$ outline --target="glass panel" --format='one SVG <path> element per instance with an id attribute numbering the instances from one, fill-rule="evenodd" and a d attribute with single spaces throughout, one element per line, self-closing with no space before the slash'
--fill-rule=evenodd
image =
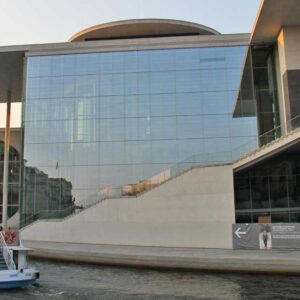
<path id="1" fill-rule="evenodd" d="M 237 215 L 245 212 L 242 211 L 247 209 L 247 213 L 258 214 L 254 209 L 265 209 L 261 214 L 272 214 L 272 222 L 290 222 L 297 221 L 300 209 L 299 190 L 299 182 L 300 178 L 299 171 L 299 166 L 300 158 L 296 151 L 295 153 L 283 154 L 264 160 L 264 162 L 252 167 L 249 167 L 248 170 L 239 172 L 234 175 L 235 197 L 235 202 L 237 211 Z M 249 207 L 249 195 L 253 205 Z"/>
<path id="2" fill-rule="evenodd" d="M 289 199 L 289 203 L 290 207 L 300 207 L 300 175 L 292 175 L 288 177 L 288 187 Z"/>
<path id="3" fill-rule="evenodd" d="M 22 201 L 23 217 L 37 218 L 46 216 L 38 210 L 51 211 L 51 218 L 55 215 L 66 215 L 62 211 L 67 207 L 66 214 L 95 201 L 114 190 L 128 184 L 138 184 L 156 175 L 185 169 L 194 165 L 230 162 L 232 149 L 238 147 L 257 135 L 255 118 L 232 118 L 239 87 L 246 47 L 228 47 L 156 50 L 59 55 L 28 58 L 27 81 L 25 109 L 24 168 Z"/>
<path id="4" fill-rule="evenodd" d="M 235 187 L 235 208 L 238 209 L 251 209 L 250 187 L 250 182 L 249 177 L 237 177 L 236 176 L 234 185 Z"/>
<path id="5" fill-rule="evenodd" d="M 287 177 L 285 176 L 273 176 L 269 178 L 270 186 L 270 193 L 271 207 L 274 208 L 288 208 L 289 206 L 288 200 L 287 181 Z"/>
<path id="6" fill-rule="evenodd" d="M 269 195 L 269 182 L 268 177 L 256 176 L 258 177 L 252 177 L 251 180 L 251 187 L 252 205 L 254 209 L 267 208 L 271 207 L 270 206 Z"/>
<path id="7" fill-rule="evenodd" d="M 237 214 L 236 217 L 236 223 L 252 223 L 252 218 L 251 214 Z"/>

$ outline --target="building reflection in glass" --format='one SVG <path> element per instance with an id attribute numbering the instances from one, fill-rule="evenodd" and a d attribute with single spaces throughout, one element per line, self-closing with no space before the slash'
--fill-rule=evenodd
<path id="1" fill-rule="evenodd" d="M 74 212 L 76 208 L 75 205 L 75 199 L 72 194 L 72 183 L 63 178 L 51 178 L 46 174 L 38 169 L 33 167 L 24 167 L 23 180 L 24 183 L 22 193 L 22 197 L 24 200 L 21 207 L 21 225 L 25 225 L 37 219 L 44 218 L 59 218 L 64 217 Z"/>
<path id="2" fill-rule="evenodd" d="M 28 57 L 24 128 L 24 157 L 27 167 L 53 178 L 63 178 L 72 184 L 72 192 L 78 206 L 85 206 L 102 198 L 104 194 L 118 194 L 116 187 L 126 187 L 137 184 L 151 178 L 156 178 L 170 170 L 175 173 L 177 169 L 198 164 L 215 164 L 229 162 L 236 158 L 232 150 L 253 140 L 257 141 L 257 127 L 256 116 L 242 115 L 233 118 L 233 112 L 238 93 L 245 55 L 247 50 L 245 46 L 227 47 L 153 50 L 41 56 Z M 28 207 L 28 211 L 47 208 L 51 194 L 41 174 L 39 179 L 30 183 L 30 189 L 40 196 L 36 203 Z M 27 199 L 22 196 L 20 201 L 26 206 Z M 27 185 L 25 175 L 22 186 Z M 44 204 L 39 203 L 43 195 Z M 137 185 L 136 190 L 142 189 Z"/>
<path id="3" fill-rule="evenodd" d="M 9 218 L 16 214 L 18 210 L 19 202 L 19 186 L 20 164 L 20 154 L 14 147 L 10 147 L 9 152 L 9 166 L 8 189 L 8 218 Z M 3 189 L 3 173 L 4 151 L 4 142 L 0 140 L 0 217 L 2 223 L 2 201 L 3 193 L 2 195 Z"/>

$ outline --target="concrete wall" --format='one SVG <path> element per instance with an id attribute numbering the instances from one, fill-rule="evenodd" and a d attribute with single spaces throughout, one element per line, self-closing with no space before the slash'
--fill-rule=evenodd
<path id="1" fill-rule="evenodd" d="M 279 58 L 280 68 L 280 72 L 281 76 L 284 74 L 287 69 L 286 63 L 285 50 L 285 37 L 283 29 L 282 29 L 279 34 L 277 39 L 278 49 Z"/>
<path id="2" fill-rule="evenodd" d="M 109 199 L 65 220 L 47 221 L 39 221 L 21 230 L 21 240 L 34 241 L 77 243 L 120 245 L 151 246 L 178 247 L 221 248 L 232 248 L 232 240 L 231 225 L 235 222 L 232 166 L 226 165 L 201 168 L 196 168 L 185 173 L 138 197 L 114 199 Z"/>
<path id="3" fill-rule="evenodd" d="M 290 116 L 289 104 L 285 100 L 289 98 L 286 98 L 284 93 L 283 76 L 281 70 L 285 68 L 284 48 L 283 45 L 283 34 L 282 30 L 278 37 L 278 49 L 274 48 L 275 54 L 276 79 L 278 90 L 278 98 L 280 114 L 280 121 L 282 129 L 282 135 L 286 135 L 288 131 L 286 121 L 287 123 L 287 116 Z"/>
<path id="4" fill-rule="evenodd" d="M 279 84 L 282 90 L 281 94 L 283 99 L 284 107 L 282 111 L 286 116 L 286 121 L 297 116 L 300 114 L 300 99 L 299 101 L 300 93 L 299 85 L 300 75 L 300 26 L 290 26 L 288 27 L 283 27 L 277 39 L 278 43 L 279 65 L 280 67 L 281 81 Z"/>
<path id="5" fill-rule="evenodd" d="M 280 34 L 281 38 L 282 42 L 283 40 L 284 54 L 285 62 L 283 66 L 282 73 L 283 73 L 287 70 L 295 70 L 300 69 L 300 58 L 299 54 L 300 48 L 300 26 L 292 26 L 290 27 L 283 27 L 283 28 Z"/>
<path id="6" fill-rule="evenodd" d="M 185 36 L 150 38 L 149 37 L 143 38 L 121 39 L 106 40 L 94 41 L 58 43 L 53 44 L 30 45 L 21 47 L 26 52 L 26 56 L 47 55 L 61 54 L 84 53 L 120 51 L 130 51 L 162 49 L 187 48 L 202 47 L 234 46 L 245 46 L 249 45 L 250 34 L 222 34 L 220 35 L 207 35 Z M 16 51 L 21 48 L 19 46 L 13 46 L 9 47 L 0 47 L 0 52 L 10 49 L 10 51 Z"/>
<path id="7" fill-rule="evenodd" d="M 280 66 L 281 76 L 288 70 L 296 70 L 300 69 L 300 58 L 299 54 L 300 48 L 300 26 L 293 26 L 289 27 L 283 27 L 278 36 L 277 43 L 278 41 L 278 46 Z"/>

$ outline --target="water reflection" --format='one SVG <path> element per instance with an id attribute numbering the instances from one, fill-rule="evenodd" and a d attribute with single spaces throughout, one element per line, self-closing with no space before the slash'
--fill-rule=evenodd
<path id="1" fill-rule="evenodd" d="M 289 276 L 276 276 L 233 274 L 218 274 L 183 272 L 104 267 L 100 266 L 94 266 L 35 261 L 34 263 L 41 271 L 42 276 L 38 286 L 20 290 L 1 292 L 1 299 L 106 299 L 110 300 L 121 299 L 165 299 L 169 300 L 174 299 L 228 299 L 232 300 L 239 299 L 299 299 L 300 288 L 298 284 L 300 278 Z"/>

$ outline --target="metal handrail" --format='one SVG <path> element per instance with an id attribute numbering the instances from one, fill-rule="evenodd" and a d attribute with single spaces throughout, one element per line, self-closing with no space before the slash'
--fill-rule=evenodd
<path id="1" fill-rule="evenodd" d="M 40 210 L 32 215 L 29 216 L 21 221 L 21 225 L 22 227 L 28 225 L 33 222 L 40 219 L 59 219 L 67 217 L 75 213 L 79 210 L 83 210 L 99 203 L 107 199 L 117 198 L 122 196 L 122 186 L 118 187 L 111 187 L 109 186 L 101 190 L 109 189 L 108 192 L 101 194 L 101 191 L 100 192 L 97 199 L 90 201 L 83 202 L 76 205 L 72 205 L 64 208 L 60 210 L 59 209 L 53 210 Z M 119 193 L 115 193 L 116 190 Z"/>
<path id="2" fill-rule="evenodd" d="M 0 232 L 0 247 L 2 255 L 9 270 L 16 270 L 16 266 L 13 260 L 12 254 L 7 245 L 5 241 L 5 239 L 2 232 Z"/>
<path id="3" fill-rule="evenodd" d="M 258 136 L 244 144 L 232 150 L 233 157 L 236 156 L 232 161 L 237 161 L 242 158 L 248 157 L 258 150 L 267 146 L 283 137 L 287 136 L 296 130 L 300 129 L 300 115 L 298 115 L 290 119 L 286 122 L 286 132 L 287 133 L 283 134 L 283 125 L 279 125 L 268 131 Z"/>

